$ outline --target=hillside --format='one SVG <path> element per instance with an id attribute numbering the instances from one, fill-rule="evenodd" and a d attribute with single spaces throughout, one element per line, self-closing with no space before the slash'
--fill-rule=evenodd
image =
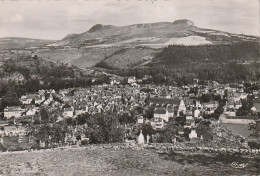
<path id="1" fill-rule="evenodd" d="M 97 67 L 101 67 L 110 69 L 110 68 L 114 69 L 118 69 L 131 68 L 135 67 L 146 62 L 149 62 L 158 52 L 159 51 L 154 49 L 141 47 L 137 47 L 135 48 L 125 48 L 121 49 L 116 52 L 115 52 L 109 56 L 105 57 L 102 61 L 95 65 Z"/>
<path id="2" fill-rule="evenodd" d="M 151 150 L 129 149 L 121 150 L 110 148 L 112 149 L 96 149 L 74 148 L 76 149 L 53 150 L 25 152 L 3 153 L 0 154 L 0 175 L 48 175 L 52 176 L 69 175 L 75 175 L 79 176 L 88 175 L 136 175 L 153 176 L 158 175 L 162 176 L 167 175 L 176 175 L 180 176 L 187 175 L 210 175 L 214 176 L 225 175 L 254 175 L 258 173 L 257 169 L 259 165 L 259 159 L 250 159 L 239 157 L 232 157 L 228 156 L 224 157 L 220 157 L 213 155 L 204 155 L 194 154 L 187 152 L 183 153 L 165 154 L 158 154 Z M 238 169 L 230 167 L 232 162 L 240 162 L 248 163 L 247 167 L 243 169 Z"/>
<path id="3" fill-rule="evenodd" d="M 187 19 L 183 19 L 172 22 L 163 22 L 139 24 L 135 24 L 124 26 L 120 26 L 97 24 L 84 33 L 78 34 L 69 34 L 61 40 L 49 43 L 51 41 L 46 41 L 30 39 L 2 39 L 2 45 L 0 39 L 0 48 L 7 47 L 7 43 L 12 48 L 18 47 L 45 46 L 40 48 L 32 48 L 25 51 L 18 50 L 16 51 L 6 51 L 0 52 L 0 59 L 18 57 L 16 53 L 29 53 L 29 55 L 37 54 L 39 58 L 50 61 L 70 64 L 82 68 L 104 69 L 112 70 L 144 68 L 157 68 L 169 66 L 168 70 L 185 63 L 185 67 L 188 68 L 193 64 L 199 65 L 205 62 L 209 62 L 212 64 L 221 62 L 226 63 L 233 61 L 257 61 L 259 58 L 259 37 L 253 36 L 235 34 L 211 29 L 200 28 L 193 22 Z"/>
<path id="4" fill-rule="evenodd" d="M 242 61 L 259 61 L 259 42 L 247 42 L 243 41 L 245 42 L 241 42 L 230 44 L 209 45 L 189 46 L 180 46 L 170 45 L 162 50 L 161 52 L 157 54 L 153 61 L 157 64 L 159 62 L 164 65 L 172 65 L 195 62 L 219 62 Z"/>
<path id="5" fill-rule="evenodd" d="M 111 55 L 115 52 L 121 49 L 119 48 L 89 48 L 85 49 L 83 48 L 75 49 L 77 48 L 72 48 L 67 50 L 65 49 L 45 50 L 39 50 L 37 54 L 37 55 L 45 60 L 52 61 L 52 62 L 69 63 L 76 66 L 80 68 L 87 68 L 95 66 L 98 62 L 102 61 L 105 57 Z"/>
<path id="6" fill-rule="evenodd" d="M 54 40 L 45 40 L 37 39 L 23 38 L 19 38 L 12 37 L 8 38 L 0 38 L 0 49 L 13 49 L 22 48 L 35 47 L 46 46 L 48 44 L 55 42 Z"/>

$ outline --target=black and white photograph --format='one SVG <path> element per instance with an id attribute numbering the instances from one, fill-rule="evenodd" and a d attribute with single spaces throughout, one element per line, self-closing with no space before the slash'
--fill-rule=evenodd
<path id="1" fill-rule="evenodd" d="M 260 13 L 260 0 L 0 0 L 0 176 L 159 176 L 260 176 Z"/>

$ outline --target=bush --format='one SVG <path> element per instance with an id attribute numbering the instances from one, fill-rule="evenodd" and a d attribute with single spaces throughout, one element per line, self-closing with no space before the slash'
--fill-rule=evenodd
<path id="1" fill-rule="evenodd" d="M 81 143 L 82 146 L 85 146 L 89 144 L 89 140 L 82 140 Z"/>
<path id="2" fill-rule="evenodd" d="M 252 149 L 260 149 L 260 142 L 256 142 L 252 141 L 253 142 L 248 142 L 248 146 Z"/>

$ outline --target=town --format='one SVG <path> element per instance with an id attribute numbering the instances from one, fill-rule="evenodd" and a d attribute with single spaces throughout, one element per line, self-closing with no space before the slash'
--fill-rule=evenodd
<path id="1" fill-rule="evenodd" d="M 6 151 L 26 150 L 66 146 L 96 144 L 122 142 L 132 142 L 140 144 L 163 143 L 171 143 L 182 146 L 190 145 L 224 148 L 259 148 L 259 125 L 260 111 L 259 82 L 246 82 L 227 84 L 220 84 L 215 81 L 202 82 L 198 79 L 194 79 L 192 84 L 185 85 L 187 86 L 147 84 L 147 80 L 151 79 L 151 75 L 145 75 L 141 80 L 133 76 L 126 79 L 118 76 L 110 76 L 109 83 L 104 83 L 82 87 L 57 90 L 51 89 L 40 90 L 35 93 L 27 93 L 19 98 L 21 106 L 8 106 L 4 108 L 0 122 L 1 150 Z"/>
<path id="2" fill-rule="evenodd" d="M 259 0 L 201 0 L 197 1 L 187 0 L 139 0 L 125 1 L 115 0 L 103 1 L 76 0 L 60 1 L 56 0 L 40 1 L 24 0 L 0 1 L 0 176 L 101 176 L 106 175 L 119 176 L 123 175 L 144 176 L 193 176 L 260 175 L 260 93 Z"/>

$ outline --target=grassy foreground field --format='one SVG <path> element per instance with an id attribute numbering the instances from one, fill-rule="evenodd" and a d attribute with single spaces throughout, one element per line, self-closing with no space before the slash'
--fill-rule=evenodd
<path id="1" fill-rule="evenodd" d="M 39 175 L 47 175 L 58 176 L 62 175 L 67 176 L 77 176 L 86 175 L 90 176 L 105 175 L 150 175 L 212 175 L 258 175 L 255 167 L 259 167 L 255 164 L 248 166 L 252 169 L 237 169 L 231 168 L 230 163 L 223 164 L 218 161 L 215 164 L 212 160 L 209 164 L 201 162 L 197 162 L 197 159 L 201 159 L 205 160 L 205 156 L 196 158 L 193 156 L 176 155 L 168 157 L 164 155 L 160 155 L 152 150 L 142 150 L 126 149 L 122 150 L 110 149 L 96 149 L 88 150 L 84 148 L 79 148 L 75 149 L 58 150 L 36 151 L 30 152 L 0 153 L 0 175 L 6 176 L 7 175 L 17 175 L 21 176 L 26 175 L 32 176 Z M 189 162 L 191 158 L 194 162 Z"/>

